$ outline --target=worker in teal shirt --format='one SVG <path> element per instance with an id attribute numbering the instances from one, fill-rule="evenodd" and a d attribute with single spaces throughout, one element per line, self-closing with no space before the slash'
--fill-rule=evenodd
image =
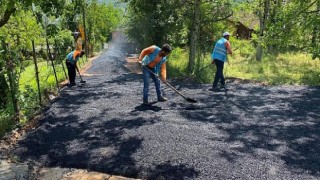
<path id="1" fill-rule="evenodd" d="M 230 54 L 232 55 L 232 51 L 231 46 L 229 40 L 230 35 L 228 32 L 224 32 L 226 33 L 223 33 L 223 37 L 216 42 L 212 55 L 212 64 L 215 64 L 217 69 L 214 80 L 213 85 L 211 90 L 214 91 L 219 91 L 221 87 L 221 89 L 228 90 L 225 85 L 225 79 L 223 74 L 224 64 L 227 60 L 227 55 Z M 218 85 L 219 81 L 221 85 L 219 89 Z"/>

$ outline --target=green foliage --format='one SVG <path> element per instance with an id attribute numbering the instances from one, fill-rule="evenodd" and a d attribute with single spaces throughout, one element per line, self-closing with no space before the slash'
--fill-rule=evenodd
<path id="1" fill-rule="evenodd" d="M 297 50 L 312 53 L 314 59 L 315 58 L 319 57 L 319 47 L 320 42 L 317 40 L 320 36 L 320 30 L 319 26 L 320 20 L 319 14 L 320 8 L 320 1 L 314 0 L 307 0 L 301 1 L 297 0 L 289 1 L 272 1 L 269 0 L 265 1 L 255 1 L 236 3 L 235 10 L 236 14 L 246 14 L 250 16 L 254 16 L 261 19 L 264 14 L 266 17 L 264 33 L 259 32 L 260 24 L 258 23 L 255 30 L 257 35 L 255 37 L 256 43 L 261 43 L 261 45 L 271 53 L 284 53 Z M 264 9 L 267 2 L 268 8 Z"/>
<path id="2" fill-rule="evenodd" d="M 31 42 L 32 39 L 39 39 L 39 38 L 43 32 L 43 29 L 37 24 L 36 20 L 31 11 L 27 11 L 21 10 L 16 13 L 9 21 L 6 25 L 1 28 L 0 29 L 0 33 L 4 38 L 7 44 L 8 43 L 15 49 L 32 49 Z"/>
<path id="3" fill-rule="evenodd" d="M 26 70 L 22 72 L 21 77 L 19 83 L 19 88 L 21 92 L 19 95 L 20 104 L 21 108 L 21 113 L 25 116 L 30 117 L 39 107 L 39 105 L 37 87 L 36 78 L 34 69 L 35 69 L 33 64 L 31 64 L 24 69 Z M 46 62 L 42 62 L 38 63 L 39 72 L 39 77 L 40 85 L 42 96 L 44 95 L 45 90 L 49 90 L 49 91 L 56 89 L 56 82 L 51 64 L 51 61 L 50 63 Z M 55 61 L 55 66 L 57 74 L 58 80 L 60 82 L 66 79 L 62 68 L 61 61 Z"/>
<path id="4" fill-rule="evenodd" d="M 211 81 L 212 77 L 212 71 L 211 71 L 213 66 L 211 64 L 211 55 L 202 56 L 197 58 L 196 64 L 195 73 L 190 75 L 188 71 L 188 50 L 179 48 L 175 48 L 171 54 L 168 61 L 168 66 L 167 70 L 169 78 L 176 77 L 183 80 L 185 79 L 189 79 L 190 81 L 190 78 L 198 82 L 204 82 L 206 83 Z"/>
<path id="5" fill-rule="evenodd" d="M 80 7 L 76 5 L 78 4 L 72 3 L 66 3 L 63 9 L 64 11 L 61 17 L 61 23 L 63 27 L 72 31 L 73 31 L 78 28 L 78 23 L 80 20 L 81 19 L 77 18 L 77 15 L 80 14 Z"/>
<path id="6" fill-rule="evenodd" d="M 106 42 L 108 35 L 114 30 L 121 24 L 122 14 L 123 13 L 120 9 L 116 9 L 112 4 L 108 4 L 101 2 L 97 0 L 92 0 L 86 7 L 86 11 L 87 31 L 87 35 L 90 42 L 94 44 L 100 44 Z"/>
<path id="7" fill-rule="evenodd" d="M 128 33 L 129 37 L 139 43 L 140 47 L 145 47 L 154 44 L 161 45 L 165 43 L 175 44 L 181 44 L 181 42 L 186 42 L 187 34 L 186 35 L 187 30 L 184 24 L 183 15 L 184 11 L 180 10 L 183 8 L 181 1 L 175 1 L 171 0 L 167 1 L 156 1 L 152 3 L 146 0 L 140 0 L 136 1 L 130 1 L 128 5 L 128 12 L 129 26 Z"/>
<path id="8" fill-rule="evenodd" d="M 12 112 L 10 112 L 11 107 L 6 108 L 8 109 L 0 109 L 0 137 L 2 137 L 7 131 L 11 130 L 13 126 L 12 119 Z"/>
<path id="9" fill-rule="evenodd" d="M 45 13 L 49 15 L 51 15 L 58 16 L 62 14 L 64 5 L 66 4 L 66 0 L 56 0 L 52 1 L 44 0 L 36 0 L 38 1 L 34 1 L 35 5 L 36 5 L 40 6 L 41 10 Z"/>
<path id="10" fill-rule="evenodd" d="M 0 27 L 1 27 L 6 24 L 9 19 L 13 15 L 18 11 L 22 9 L 26 10 L 30 10 L 31 6 L 32 8 L 36 6 L 37 6 L 41 7 L 43 12 L 49 14 L 60 15 L 62 11 L 61 10 L 65 3 L 65 0 L 47 1 L 49 0 L 2 0 L 0 4 Z"/>
<path id="11" fill-rule="evenodd" d="M 177 48 L 176 47 L 168 57 L 169 60 L 168 60 L 167 64 L 168 68 L 167 72 L 169 77 L 181 77 L 185 74 L 187 70 L 188 61 L 188 54 L 187 54 L 185 49 Z"/>
<path id="12" fill-rule="evenodd" d="M 243 40 L 237 39 L 233 37 L 230 37 L 231 46 L 234 53 L 239 54 L 239 56 L 248 59 L 254 59 L 254 55 L 255 49 L 252 41 L 250 40 Z M 229 57 L 230 59 L 230 56 Z"/>
<path id="13" fill-rule="evenodd" d="M 17 94 L 19 101 L 21 119 L 20 123 L 33 116 L 33 115 L 39 108 L 39 104 L 37 88 L 36 80 L 35 76 L 34 65 L 31 63 L 26 63 L 29 64 L 21 73 L 19 81 L 19 91 Z M 52 67 L 50 63 L 45 62 L 41 62 L 38 64 L 40 75 L 40 84 L 42 96 L 45 100 L 45 92 L 49 91 L 56 91 L 56 84 Z M 9 106 L 6 107 L 6 109 L 0 109 L 0 137 L 7 131 L 11 129 L 14 125 L 12 118 L 12 103 L 8 102 Z M 65 76 L 60 62 L 56 60 L 55 65 L 59 82 L 65 80 Z"/>
<path id="14" fill-rule="evenodd" d="M 24 115 L 25 116 L 31 116 L 35 111 L 35 110 L 39 108 L 39 102 L 38 98 L 37 89 L 34 87 L 34 83 L 32 82 L 30 82 L 24 86 L 23 91 L 20 95 L 19 97 L 20 107 L 21 108 L 20 113 Z M 33 84 L 28 84 L 31 83 L 33 83 Z"/>
<path id="15" fill-rule="evenodd" d="M 71 31 L 67 30 L 62 30 L 58 32 L 58 33 L 54 38 L 54 45 L 58 47 L 56 47 L 59 53 L 60 57 L 58 58 L 63 59 L 64 59 L 69 51 L 70 47 L 73 47 L 74 43 L 74 40 L 72 36 L 71 35 Z"/>
<path id="16" fill-rule="evenodd" d="M 4 63 L 0 63 L 5 67 L 7 79 L 10 89 L 5 90 L 8 92 L 10 91 L 10 100 L 14 102 L 14 108 L 18 110 L 18 104 L 16 103 L 21 92 L 19 88 L 19 81 L 21 74 L 24 70 L 25 66 L 22 62 L 28 53 L 28 49 L 32 48 L 31 44 L 31 40 L 28 38 L 35 39 L 40 39 L 41 32 L 41 28 L 36 22 L 33 14 L 29 11 L 20 10 L 13 15 L 6 25 L 0 28 L 0 34 L 2 34 L 3 40 L 9 45 L 7 45 L 5 53 L 2 53 L 6 56 L 2 56 Z"/>

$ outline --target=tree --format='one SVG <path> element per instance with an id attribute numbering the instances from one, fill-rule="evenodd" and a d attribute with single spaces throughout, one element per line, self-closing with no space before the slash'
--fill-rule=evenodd
<path id="1" fill-rule="evenodd" d="M 31 49 L 31 43 L 30 39 L 39 39 L 42 31 L 41 27 L 37 24 L 36 20 L 31 11 L 19 10 L 14 14 L 6 24 L 0 29 L 0 33 L 2 36 L 2 47 L 5 49 L 3 59 L 5 60 L 4 64 L 5 68 L 2 68 L 7 75 L 8 79 L 9 89 L 12 101 L 15 114 L 15 120 L 18 120 L 20 114 L 19 109 L 18 99 L 20 94 L 19 87 L 19 81 L 20 75 L 23 70 L 24 66 L 21 62 L 24 57 L 23 56 L 22 52 L 27 49 Z"/>
<path id="2" fill-rule="evenodd" d="M 129 37 L 139 43 L 140 47 L 144 47 L 149 46 L 155 44 L 160 46 L 165 43 L 169 43 L 170 44 L 175 43 L 179 44 L 178 40 L 183 41 L 186 37 L 183 32 L 186 29 L 184 25 L 184 18 L 181 10 L 183 6 L 182 2 L 178 1 L 170 0 L 166 0 L 154 1 L 151 3 L 147 0 L 136 0 L 132 1 L 129 1 L 127 12 L 127 17 L 129 21 L 128 33 Z"/>
<path id="3" fill-rule="evenodd" d="M 86 23 L 87 37 L 88 41 L 92 44 L 92 49 L 95 44 L 102 44 L 107 41 L 106 40 L 111 31 L 116 29 L 119 25 L 121 22 L 122 12 L 120 9 L 116 9 L 112 4 L 108 4 L 100 2 L 97 0 L 92 0 L 86 7 L 86 19 L 87 25 Z"/>
<path id="4" fill-rule="evenodd" d="M 129 31 L 129 35 L 145 46 L 153 44 L 161 44 L 164 42 L 182 46 L 189 45 L 189 63 L 188 68 L 190 73 L 194 71 L 196 55 L 200 38 L 203 39 L 212 39 L 201 35 L 203 31 L 210 29 L 207 25 L 212 25 L 212 22 L 216 22 L 224 20 L 232 15 L 230 0 L 221 0 L 217 1 L 209 0 L 186 0 L 174 1 L 168 0 L 156 1 L 153 3 L 149 3 L 144 0 L 137 0 L 133 1 L 129 1 L 129 17 L 130 21 Z"/>
<path id="5" fill-rule="evenodd" d="M 313 55 L 313 59 L 318 58 L 320 59 L 320 40 L 319 42 L 320 36 L 320 26 L 319 28 L 320 20 L 320 1 L 317 1 L 315 9 L 307 12 L 306 13 L 311 15 L 310 18 L 312 23 L 311 27 L 312 29 L 311 46 L 311 51 Z"/>
<path id="6" fill-rule="evenodd" d="M 9 20 L 12 14 L 15 13 L 16 9 L 14 5 L 15 5 L 14 3 L 16 2 L 12 1 L 8 1 L 4 0 L 6 1 L 1 2 L 1 6 L 2 8 L 0 10 L 1 15 L 0 22 L 0 28 L 6 24 Z"/>
<path id="7" fill-rule="evenodd" d="M 27 8 L 31 6 L 32 4 L 33 3 L 40 6 L 44 12 L 49 13 L 55 14 L 56 15 L 60 15 L 63 8 L 62 8 L 65 3 L 65 0 L 54 0 L 56 1 L 43 0 L 1 0 L 0 9 L 0 28 L 6 24 L 9 20 L 12 14 L 13 15 L 17 10 L 17 6 L 21 5 L 23 7 Z"/>
<path id="8" fill-rule="evenodd" d="M 256 59 L 257 61 L 261 61 L 262 57 L 262 38 L 263 38 L 266 27 L 268 16 L 269 16 L 270 0 L 259 0 L 259 6 L 257 7 L 260 7 L 257 12 L 259 19 L 260 26 L 259 31 L 258 37 L 259 35 L 258 44 L 256 50 Z"/>
<path id="9" fill-rule="evenodd" d="M 274 49 L 280 51 L 296 49 L 297 50 L 307 50 L 312 52 L 314 57 L 317 57 L 319 46 L 316 40 L 318 35 L 319 11 L 318 7 L 319 1 L 317 0 L 306 0 L 302 1 L 296 0 L 287 1 L 271 0 L 261 0 L 255 1 L 242 2 L 242 4 L 246 4 L 247 9 L 249 9 L 248 13 L 252 13 L 258 16 L 260 22 L 257 32 L 256 60 L 261 61 L 264 47 L 271 52 Z"/>
<path id="10" fill-rule="evenodd" d="M 182 0 L 188 7 L 188 11 L 192 12 L 192 24 L 190 32 L 190 38 L 189 57 L 189 61 L 188 68 L 190 73 L 194 72 L 195 66 L 195 62 L 197 49 L 197 45 L 199 40 L 200 33 L 199 35 L 199 28 L 204 24 L 211 22 L 216 22 L 221 21 L 230 17 L 234 14 L 233 13 L 231 9 L 231 5 L 230 1 L 226 0 L 222 0 L 218 1 L 214 0 Z"/>
<path id="11" fill-rule="evenodd" d="M 15 4 L 19 2 L 18 1 L 8 0 L 2 0 L 0 4 L 0 29 L 8 22 L 12 14 L 13 15 L 16 11 L 16 9 Z M 5 70 L 4 66 L 5 64 L 4 62 L 0 62 L 0 93 L 1 91 L 0 100 L 0 104 L 6 104 L 7 95 L 8 87 L 5 77 Z M 26 2 L 27 3 L 30 1 Z M 3 41 L 3 36 L 2 39 Z M 3 54 L 4 56 L 4 51 Z"/>
<path id="12" fill-rule="evenodd" d="M 5 74 L 6 72 L 4 67 L 5 63 L 3 54 L 4 52 L 4 50 L 3 50 L 1 51 L 0 52 L 0 109 L 6 106 L 7 104 L 7 96 L 6 96 L 8 92 L 7 93 L 8 87 L 8 85 L 6 81 Z"/>
<path id="13" fill-rule="evenodd" d="M 61 16 L 61 20 L 62 26 L 63 28 L 68 29 L 72 31 L 76 30 L 81 19 L 80 20 L 81 7 L 79 3 L 66 3 L 63 9 L 63 12 Z"/>
<path id="14" fill-rule="evenodd" d="M 21 53 L 25 48 L 31 44 L 28 38 L 31 38 L 37 35 L 38 30 L 42 29 L 38 27 L 35 19 L 29 19 L 34 15 L 27 10 L 31 7 L 32 3 L 40 6 L 53 13 L 59 13 L 59 11 L 54 12 L 52 8 L 60 3 L 62 8 L 63 0 L 52 2 L 47 1 L 43 0 L 41 1 L 25 0 L 2 0 L 0 8 L 0 29 L 2 37 L 2 46 L 6 52 L 3 53 L 6 63 L 0 62 L 0 80 L 1 84 L 0 88 L 0 92 L 5 92 L 0 94 L 0 101 L 5 101 L 7 98 L 8 86 L 4 75 L 7 71 L 9 78 L 10 89 L 15 109 L 15 112 L 18 111 L 17 103 L 15 101 L 17 94 L 17 86 L 19 78 L 19 69 L 15 69 L 18 62 L 17 59 L 22 57 Z M 12 20 L 13 16 L 16 19 Z M 22 12 L 24 14 L 18 14 Z M 10 48 L 10 51 L 7 49 Z M 30 29 L 27 27 L 31 27 Z M 13 57 L 12 52 L 14 55 Z"/>
<path id="15" fill-rule="evenodd" d="M 16 8 L 14 7 L 15 3 L 15 1 L 5 0 L 1 2 L 0 7 L 0 28 L 4 26 L 9 20 L 12 14 L 13 14 L 16 12 Z M 5 72 L 4 64 L 5 64 L 4 62 L 0 62 L 0 93 L 1 91 L 0 100 L 0 104 L 1 104 L 5 105 L 7 100 L 7 94 L 8 86 L 5 77 L 5 75 L 4 70 Z"/>

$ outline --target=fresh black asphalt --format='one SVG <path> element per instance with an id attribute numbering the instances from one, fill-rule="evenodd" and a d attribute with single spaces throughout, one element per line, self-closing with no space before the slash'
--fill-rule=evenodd
<path id="1" fill-rule="evenodd" d="M 85 76 L 86 84 L 63 89 L 60 96 L 45 113 L 44 117 L 37 128 L 23 136 L 12 152 L 22 161 L 31 161 L 47 167 L 80 168 L 133 178 L 152 179 L 283 179 L 320 179 L 320 87 L 298 86 L 261 86 L 257 84 L 229 82 L 229 92 L 211 92 L 209 84 L 198 85 L 169 80 L 170 83 L 186 96 L 198 100 L 197 104 L 190 104 L 162 83 L 162 88 L 169 101 L 155 103 L 151 106 L 142 105 L 142 76 L 131 73 L 122 66 L 128 53 L 124 44 L 115 43 L 95 60 L 91 68 L 87 72 L 91 76 Z M 155 101 L 156 97 L 153 83 L 150 83 L 150 100 Z"/>

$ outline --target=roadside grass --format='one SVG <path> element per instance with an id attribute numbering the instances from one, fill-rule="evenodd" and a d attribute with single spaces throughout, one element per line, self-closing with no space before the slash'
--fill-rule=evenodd
<path id="1" fill-rule="evenodd" d="M 17 124 L 21 125 L 25 124 L 29 118 L 40 109 L 40 106 L 38 96 L 37 81 L 36 83 L 35 68 L 32 63 L 28 63 L 29 65 L 21 72 L 19 82 L 19 93 L 17 94 L 19 103 L 20 113 L 20 122 Z M 38 62 L 39 76 L 40 86 L 40 90 L 42 98 L 42 104 L 45 104 L 47 100 L 46 99 L 45 92 L 51 92 L 56 93 L 56 83 L 52 67 L 50 62 L 42 61 Z M 11 129 L 16 125 L 12 120 L 13 111 L 11 99 L 9 98 L 8 106 L 4 109 L 0 109 L 0 138 L 6 132 Z M 56 64 L 55 66 L 57 74 L 58 80 L 60 82 L 66 79 L 61 65 Z"/>
<path id="2" fill-rule="evenodd" d="M 28 118 L 40 107 L 39 102 L 38 95 L 38 91 L 35 73 L 35 69 L 34 65 L 29 65 L 24 71 L 21 75 L 19 82 L 19 87 L 20 91 L 19 98 L 20 106 L 22 115 Z M 40 90 L 43 102 L 40 103 L 46 104 L 46 96 L 48 92 L 55 94 L 57 93 L 57 87 L 53 69 L 50 62 L 43 61 L 38 63 L 39 75 L 40 86 Z M 58 82 L 62 82 L 67 78 L 64 73 L 61 63 L 55 63 L 55 68 L 57 76 Z"/>
<path id="3" fill-rule="evenodd" d="M 320 85 L 320 64 L 319 60 L 312 60 L 311 55 L 300 53 L 288 53 L 284 54 L 274 55 L 269 55 L 265 56 L 261 62 L 257 62 L 256 60 L 252 59 L 243 58 L 240 56 L 236 56 L 236 59 L 231 59 L 227 65 L 225 72 L 227 77 L 232 77 L 267 83 L 271 85 L 280 85 L 284 84 L 289 85 Z"/>
<path id="4" fill-rule="evenodd" d="M 254 58 L 254 54 L 250 54 L 250 52 L 256 52 L 247 48 L 243 48 L 240 50 L 235 50 L 233 56 L 229 56 L 228 62 L 225 64 L 224 71 L 225 78 L 237 78 L 245 80 L 260 82 L 272 85 L 320 85 L 320 63 L 318 59 L 312 60 L 311 55 L 302 53 L 288 53 L 275 55 L 269 54 L 264 56 L 261 62 L 256 61 Z M 193 75 L 187 71 L 188 59 L 188 53 L 182 49 L 175 49 L 169 57 L 168 66 L 168 71 L 169 77 L 176 77 L 182 79 L 186 79 L 191 76 L 196 82 L 205 83 L 212 83 L 216 69 L 215 65 L 210 65 L 211 61 L 211 54 L 208 54 L 203 57 L 197 58 L 195 70 Z M 203 69 L 202 68 L 208 66 L 208 67 Z"/>

